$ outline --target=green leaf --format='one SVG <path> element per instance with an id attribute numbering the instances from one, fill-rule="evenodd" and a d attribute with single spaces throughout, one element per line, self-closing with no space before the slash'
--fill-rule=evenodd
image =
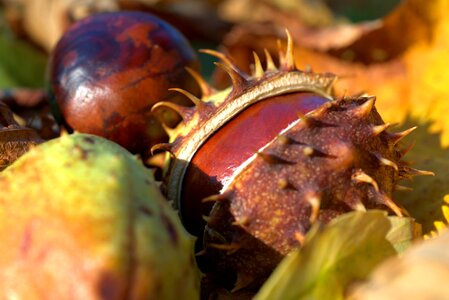
<path id="1" fill-rule="evenodd" d="M 397 253 L 393 244 L 399 249 L 405 248 L 413 237 L 414 227 L 412 219 L 406 218 L 400 220 L 388 218 L 385 212 L 373 210 L 365 213 L 361 212 L 352 212 L 336 218 L 322 229 L 314 228 L 307 235 L 305 244 L 300 250 L 296 250 L 284 259 L 268 280 L 254 299 L 260 300 L 333 299 L 344 299 L 345 288 L 352 282 L 366 278 L 370 271 L 381 262 L 387 258 Z M 386 238 L 392 238 L 391 242 Z"/>
<path id="2" fill-rule="evenodd" d="M 410 218 L 399 217 L 393 216 L 389 216 L 388 219 L 391 225 L 391 228 L 387 234 L 386 238 L 393 246 L 398 253 L 402 253 L 410 247 L 415 239 L 422 236 L 422 232 L 421 225 L 415 222 Z"/>
<path id="3" fill-rule="evenodd" d="M 444 198 L 449 196 L 449 148 L 442 146 L 440 142 L 441 136 L 439 132 L 434 132 L 430 123 L 420 124 L 414 132 L 405 138 L 403 144 L 408 145 L 414 144 L 414 147 L 405 155 L 404 160 L 411 163 L 411 167 L 422 170 L 435 172 L 435 176 L 415 176 L 412 181 L 404 180 L 401 185 L 408 186 L 413 188 L 413 192 L 401 191 L 397 191 L 393 197 L 397 201 L 407 210 L 414 219 L 423 226 L 423 233 L 428 233 L 434 229 L 434 221 L 445 221 L 441 206 L 445 204 Z M 419 120 L 411 119 L 395 131 L 403 130 L 419 124 Z"/>
<path id="4" fill-rule="evenodd" d="M 44 86 L 46 62 L 46 55 L 25 43 L 14 38 L 4 32 L 0 32 L 0 88 L 23 87 L 29 87 L 38 88 Z"/>

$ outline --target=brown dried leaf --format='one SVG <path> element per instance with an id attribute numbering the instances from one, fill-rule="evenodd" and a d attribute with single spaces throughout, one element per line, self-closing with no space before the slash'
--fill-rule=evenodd
<path id="1" fill-rule="evenodd" d="M 0 171 L 5 168 L 30 149 L 31 147 L 44 141 L 33 129 L 20 126 L 15 120 L 13 114 L 7 105 L 0 101 Z"/>
<path id="2" fill-rule="evenodd" d="M 37 1 L 19 0 L 10 0 L 6 2 L 6 16 L 9 22 L 18 34 L 27 36 L 38 45 L 43 48 L 48 52 L 52 49 L 63 33 L 73 21 L 78 20 L 94 12 L 111 11 L 118 9 L 117 0 L 84 0 L 80 1 L 72 0 L 41 0 Z"/>
<path id="3" fill-rule="evenodd" d="M 16 119 L 20 120 L 19 125 L 25 126 L 33 129 L 37 132 L 39 136 L 46 140 L 48 140 L 59 136 L 60 128 L 50 110 L 48 94 L 45 90 L 41 89 L 17 88 L 0 90 L 0 102 L 4 102 L 13 112 Z"/>
<path id="4" fill-rule="evenodd" d="M 295 1 L 285 0 L 266 0 L 262 1 L 254 0 L 225 0 L 217 6 L 218 13 L 220 17 L 229 22 L 237 24 L 241 23 L 266 22 L 285 25 L 290 24 L 297 24 L 294 26 L 309 27 L 318 27 L 327 26 L 336 23 L 333 14 L 324 2 L 320 0 L 299 0 Z"/>

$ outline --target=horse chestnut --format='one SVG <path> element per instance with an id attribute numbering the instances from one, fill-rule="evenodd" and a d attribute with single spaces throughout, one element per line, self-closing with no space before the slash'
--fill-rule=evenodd
<path id="1" fill-rule="evenodd" d="M 74 24 L 62 37 L 55 48 L 50 61 L 49 72 L 51 88 L 54 95 L 54 107 L 61 120 L 68 127 L 77 131 L 99 135 L 114 141 L 135 153 L 142 153 L 155 143 L 163 141 L 166 136 L 161 126 L 151 112 L 151 107 L 158 101 L 172 101 L 187 104 L 188 102 L 174 93 L 167 90 L 172 87 L 179 87 L 196 90 L 196 86 L 191 76 L 186 72 L 185 68 L 198 69 L 199 64 L 196 55 L 186 39 L 173 27 L 157 17 L 147 13 L 133 12 L 117 12 L 94 15 Z"/>
<path id="2" fill-rule="evenodd" d="M 171 143 L 152 147 L 171 151 L 172 157 L 164 182 L 167 197 L 175 202 L 181 213 L 182 220 L 189 231 L 203 239 L 203 271 L 214 273 L 227 287 L 231 282 L 236 290 L 250 284 L 260 285 L 285 255 L 303 243 L 306 234 L 315 222 L 328 222 L 337 216 L 353 210 L 382 209 L 399 216 L 407 215 L 407 211 L 390 198 L 400 179 L 432 173 L 412 169 L 402 159 L 403 154 L 398 142 L 414 129 L 396 133 L 387 132 L 391 124 L 385 124 L 374 106 L 375 97 L 369 96 L 335 98 L 331 92 L 335 76 L 331 74 L 318 74 L 295 69 L 292 40 L 289 35 L 287 52 L 280 51 L 279 69 L 275 67 L 268 53 L 266 71 L 262 67 L 257 54 L 252 75 L 243 73 L 228 56 L 212 51 L 206 51 L 222 59 L 223 64 L 218 64 L 231 76 L 232 86 L 226 90 L 217 92 L 207 88 L 202 81 L 203 99 L 196 99 L 186 91 L 181 91 L 195 103 L 195 107 L 185 108 L 162 102 L 156 105 L 171 107 L 183 117 L 183 123 L 170 132 Z"/>

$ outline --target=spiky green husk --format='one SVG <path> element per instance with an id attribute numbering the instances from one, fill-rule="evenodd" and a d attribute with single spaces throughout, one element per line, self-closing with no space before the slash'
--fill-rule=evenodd
<path id="1" fill-rule="evenodd" d="M 0 174 L 0 235 L 2 242 L 2 250 L 0 254 L 0 298 L 43 299 L 63 299 L 68 297 L 72 299 L 179 299 L 179 295 L 189 299 L 198 298 L 198 276 L 193 255 L 193 238 L 185 232 L 176 215 L 160 193 L 150 171 L 128 152 L 118 145 L 100 137 L 84 134 L 74 134 L 63 136 L 35 147 Z"/>

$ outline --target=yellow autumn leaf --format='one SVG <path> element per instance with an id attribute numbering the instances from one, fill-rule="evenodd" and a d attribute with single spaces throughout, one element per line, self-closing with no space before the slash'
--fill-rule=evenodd
<path id="1" fill-rule="evenodd" d="M 441 131 L 441 139 L 443 146 L 449 146 L 449 123 L 445 117 L 449 110 L 447 99 L 449 95 L 449 75 L 447 71 L 449 67 L 449 9 L 449 0 L 426 1 L 412 0 L 405 0 L 394 11 L 383 19 L 379 20 L 380 26 L 366 33 L 346 47 L 322 52 L 299 46 L 296 50 L 296 60 L 299 67 L 304 68 L 310 66 L 316 71 L 334 73 L 343 77 L 337 82 L 336 91 L 339 95 L 365 92 L 377 96 L 377 106 L 386 122 L 402 122 L 410 115 L 421 123 L 432 122 L 431 128 L 433 132 Z M 352 25 L 356 27 L 362 25 Z"/>
<path id="2" fill-rule="evenodd" d="M 432 132 L 441 132 L 441 140 L 444 147 L 449 146 L 449 119 L 446 117 L 449 112 L 449 71 L 449 38 L 449 0 L 438 0 L 436 1 L 415 1 L 418 10 L 425 12 L 425 15 L 433 22 L 428 22 L 432 25 L 426 37 L 425 37 L 413 44 L 404 56 L 404 60 L 409 71 L 408 75 L 410 87 L 410 112 L 413 117 L 417 118 L 422 122 L 432 121 L 432 125 L 430 128 Z"/>
<path id="3" fill-rule="evenodd" d="M 416 0 L 405 0 L 394 11 L 383 19 L 379 27 L 363 35 L 348 46 L 335 52 L 321 53 L 308 49 L 297 48 L 297 62 L 302 68 L 309 64 L 319 71 L 330 71 L 341 75 L 342 79 L 337 83 L 336 90 L 340 95 L 366 92 L 377 96 L 376 106 L 386 122 L 397 122 L 402 124 L 403 129 L 418 125 L 418 129 L 406 140 L 405 145 L 415 142 L 415 147 L 404 157 L 416 168 L 435 172 L 435 177 L 416 178 L 412 183 L 404 183 L 414 189 L 411 193 L 398 192 L 395 197 L 409 210 L 411 215 L 423 224 L 423 231 L 428 232 L 436 227 L 440 232 L 448 221 L 444 199 L 449 197 L 449 125 L 449 71 L 449 9 L 449 0 L 422 1 Z M 350 53 L 354 56 L 352 60 L 345 60 L 344 56 Z"/>

